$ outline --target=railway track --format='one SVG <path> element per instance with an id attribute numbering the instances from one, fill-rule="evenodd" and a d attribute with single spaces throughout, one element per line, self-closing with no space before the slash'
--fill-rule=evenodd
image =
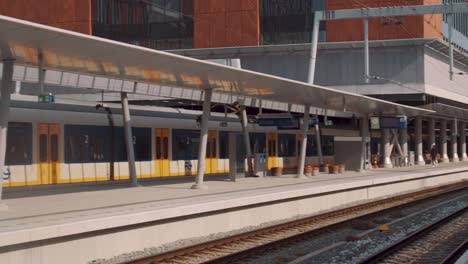
<path id="1" fill-rule="evenodd" d="M 253 231 L 201 244 L 180 249 L 154 256 L 146 257 L 126 262 L 127 263 L 142 264 L 165 263 L 215 263 L 219 262 L 224 263 L 229 263 L 231 259 L 234 260 L 238 257 L 258 251 L 262 251 L 277 244 L 281 244 L 285 243 L 289 240 L 297 240 L 311 232 L 315 232 L 325 228 L 332 227 L 363 216 L 375 214 L 379 212 L 393 208 L 397 208 L 415 202 L 433 198 L 463 189 L 467 188 L 467 182 L 458 183 L 429 189 L 376 201 L 330 212 L 315 216 Z"/>
<path id="2" fill-rule="evenodd" d="M 433 263 L 437 264 L 446 263 L 454 263 L 458 258 L 466 249 L 468 242 L 468 206 L 465 207 L 436 222 L 429 225 L 387 247 L 362 261 L 361 264 L 365 264 L 384 263 L 388 264 L 405 263 Z"/>

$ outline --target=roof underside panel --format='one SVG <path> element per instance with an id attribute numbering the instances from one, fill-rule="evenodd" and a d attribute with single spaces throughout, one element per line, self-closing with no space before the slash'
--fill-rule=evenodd
<path id="1" fill-rule="evenodd" d="M 295 81 L 207 62 L 163 52 L 90 36 L 2 16 L 0 16 L 0 55 L 3 60 L 13 59 L 17 65 L 39 66 L 39 52 L 43 57 L 43 66 L 47 69 L 93 76 L 88 80 L 68 80 L 72 83 L 88 85 L 95 89 L 122 91 L 139 94 L 150 94 L 150 85 L 188 88 L 197 90 L 212 89 L 218 93 L 269 100 L 292 104 L 307 105 L 327 109 L 367 114 L 396 114 L 415 115 L 427 113 L 427 110 L 409 107 L 368 97 Z"/>

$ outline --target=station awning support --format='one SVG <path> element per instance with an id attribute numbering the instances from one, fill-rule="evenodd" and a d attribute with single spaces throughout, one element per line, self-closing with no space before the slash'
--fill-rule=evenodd
<path id="1" fill-rule="evenodd" d="M 197 174 L 196 179 L 194 185 L 190 188 L 195 189 L 205 189 L 209 188 L 204 184 L 204 176 L 206 160 L 206 155 L 208 136 L 208 126 L 209 118 L 211 110 L 211 100 L 213 91 L 210 89 L 205 89 L 204 92 L 203 113 L 201 120 L 200 129 L 201 129 L 200 134 L 200 141 L 198 153 L 198 161 Z"/>
<path id="2" fill-rule="evenodd" d="M 11 92 L 13 85 L 13 60 L 3 60 L 3 71 L 1 85 L 0 89 L 1 93 L 0 104 L 0 210 L 6 210 L 7 206 L 2 203 L 3 179 L 5 169 L 5 165 L 7 138 L 8 126 L 10 107 Z"/>
<path id="3" fill-rule="evenodd" d="M 123 120 L 125 135 L 126 148 L 127 152 L 127 157 L 129 166 L 129 170 L 131 185 L 135 187 L 139 185 L 138 184 L 136 173 L 135 159 L 133 139 L 132 133 L 131 120 L 127 94 L 126 92 L 121 92 L 121 100 L 123 115 Z"/>
<path id="4" fill-rule="evenodd" d="M 305 161 L 306 157 L 307 139 L 308 132 L 309 128 L 310 110 L 310 106 L 309 105 L 305 105 L 304 116 L 302 127 L 302 137 L 300 153 L 300 157 L 298 169 L 296 178 L 307 178 L 304 174 Z"/>
<path id="5" fill-rule="evenodd" d="M 249 133 L 247 129 L 248 123 L 248 119 L 247 115 L 246 108 L 243 104 L 241 107 L 240 118 L 245 147 L 246 153 L 246 157 L 248 169 L 248 176 L 253 177 L 251 176 L 255 176 L 255 173 L 254 173 L 252 160 L 253 158 L 252 154 L 250 141 L 250 137 Z"/>

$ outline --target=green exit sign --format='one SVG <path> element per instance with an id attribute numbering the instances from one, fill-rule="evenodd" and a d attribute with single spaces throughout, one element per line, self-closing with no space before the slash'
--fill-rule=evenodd
<path id="1" fill-rule="evenodd" d="M 46 94 L 44 95 L 39 95 L 38 98 L 38 102 L 43 103 L 54 103 L 55 101 L 55 96 L 51 94 Z"/>

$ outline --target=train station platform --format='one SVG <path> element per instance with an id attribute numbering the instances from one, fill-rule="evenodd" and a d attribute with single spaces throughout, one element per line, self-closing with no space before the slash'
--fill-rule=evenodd
<path id="1" fill-rule="evenodd" d="M 281 177 L 243 178 L 233 183 L 222 177 L 207 179 L 208 190 L 190 190 L 194 179 L 173 179 L 169 181 L 158 180 L 142 182 L 141 187 L 130 188 L 124 183 L 60 185 L 46 187 L 6 189 L 4 195 L 8 210 L 0 213 L 0 263 L 85 263 L 92 260 L 107 258 L 151 247 L 169 248 L 164 245 L 177 246 L 177 241 L 184 241 L 180 246 L 186 245 L 187 241 L 203 241 L 223 234 L 232 233 L 289 220 L 402 193 L 468 179 L 468 162 L 439 164 L 440 167 L 422 166 L 388 169 L 378 169 L 362 173 L 348 172 L 341 174 L 323 174 L 301 180 L 289 174 Z"/>

